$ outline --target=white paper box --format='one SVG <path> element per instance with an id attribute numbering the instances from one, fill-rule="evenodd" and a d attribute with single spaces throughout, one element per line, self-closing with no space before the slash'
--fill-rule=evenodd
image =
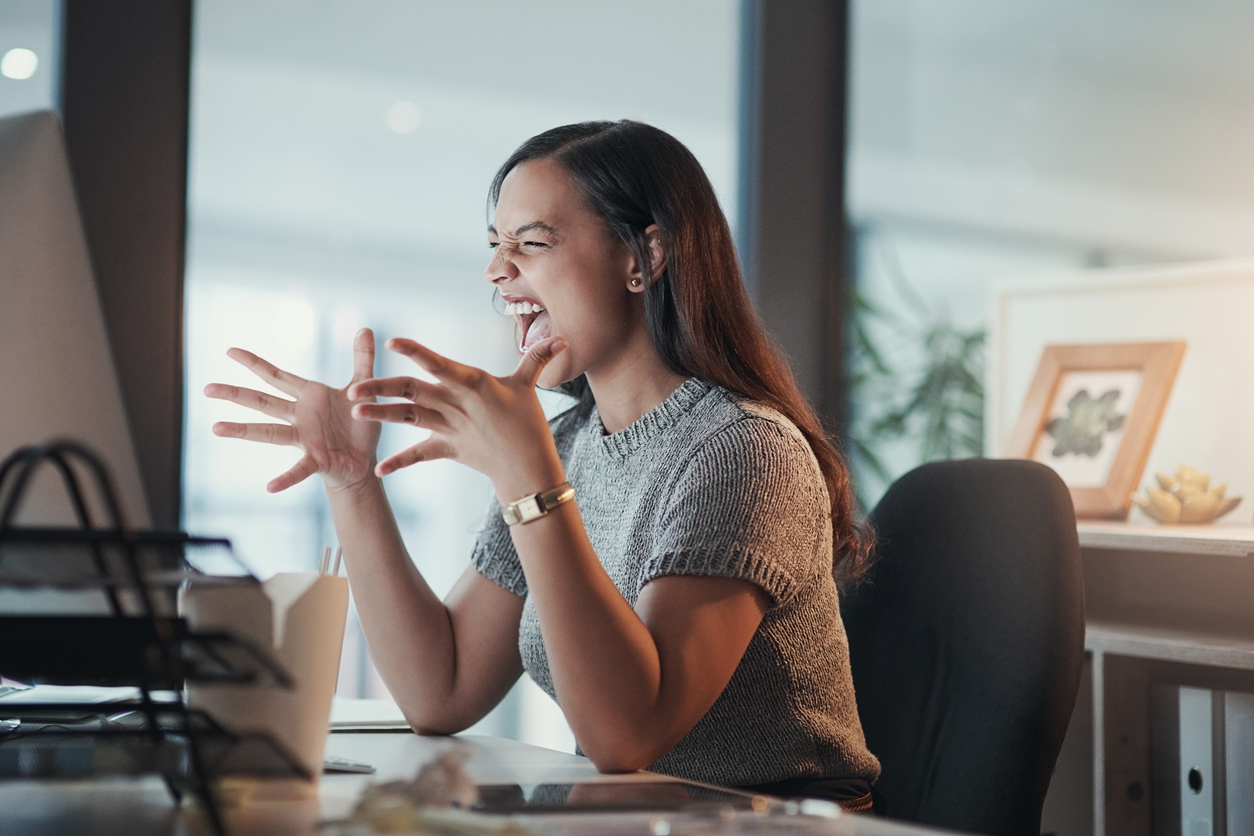
<path id="1" fill-rule="evenodd" d="M 333 694 L 336 686 L 349 594 L 347 578 L 311 573 L 284 573 L 267 580 L 259 587 L 243 586 L 193 585 L 183 591 L 179 605 L 193 630 L 221 630 L 245 637 L 270 650 L 296 682 L 293 689 L 265 686 L 188 683 L 188 705 L 206 711 L 229 731 L 269 733 L 316 778 L 321 774 Z"/>

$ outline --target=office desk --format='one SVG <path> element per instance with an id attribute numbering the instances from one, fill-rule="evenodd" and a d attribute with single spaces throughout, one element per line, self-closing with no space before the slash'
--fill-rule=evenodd
<path id="1" fill-rule="evenodd" d="M 1254 624 L 1249 603 L 1254 584 L 1254 527 L 1224 522 L 1213 526 L 1159 526 L 1142 522 L 1081 521 L 1077 525 L 1083 560 L 1087 630 L 1085 644 L 1088 655 L 1083 683 L 1046 802 L 1042 829 L 1065 833 L 1079 832 L 1102 836 L 1135 836 L 1152 830 L 1151 684 L 1158 683 L 1254 693 Z"/>
<path id="2" fill-rule="evenodd" d="M 65 782 L 0 781 L 0 832 L 6 836 L 113 834 L 131 836 L 150 834 L 206 834 L 210 832 L 198 813 L 175 808 L 159 777 L 130 781 Z M 319 832 L 319 822 L 346 818 L 366 782 L 412 778 L 418 767 L 449 745 L 450 738 L 425 737 L 407 733 L 337 733 L 330 736 L 327 753 L 372 764 L 378 770 L 375 775 L 324 775 L 316 800 L 253 802 L 224 812 L 232 836 Z M 668 818 L 675 823 L 673 832 L 726 833 L 820 833 L 841 836 L 906 836 L 939 832 L 864 816 L 845 815 L 833 820 L 800 815 L 764 821 L 746 810 L 727 822 L 708 815 L 684 828 L 684 814 L 564 813 L 543 817 L 539 832 L 568 833 L 637 834 L 653 836 L 666 830 L 658 822 Z M 481 784 L 590 783 L 672 780 L 652 774 L 601 776 L 587 759 L 499 738 L 464 736 L 456 738 L 474 749 L 466 768 L 473 779 Z M 348 832 L 328 827 L 328 834 Z"/>

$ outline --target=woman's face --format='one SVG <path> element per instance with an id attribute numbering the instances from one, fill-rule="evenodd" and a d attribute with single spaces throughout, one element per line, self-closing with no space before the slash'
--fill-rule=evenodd
<path id="1" fill-rule="evenodd" d="M 635 261 L 630 249 L 610 232 L 604 222 L 586 204 L 576 185 L 556 161 L 541 159 L 517 165 L 505 178 L 488 235 L 494 253 L 483 276 L 499 290 L 522 335 L 520 353 L 549 336 L 562 336 L 569 344 L 544 370 L 538 384 L 549 389 L 585 373 L 593 376 L 622 362 L 633 341 L 645 332 L 641 305 L 634 303 L 631 283 Z"/>

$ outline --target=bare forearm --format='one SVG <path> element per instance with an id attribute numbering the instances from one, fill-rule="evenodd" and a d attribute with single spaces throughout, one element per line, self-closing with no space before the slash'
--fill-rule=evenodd
<path id="1" fill-rule="evenodd" d="M 360 619 L 376 666 L 411 723 L 427 731 L 447 731 L 447 707 L 459 704 L 452 698 L 456 690 L 456 647 L 448 610 L 424 580 L 407 553 L 380 480 L 372 477 L 359 487 L 345 490 L 327 490 Z"/>
<path id="2" fill-rule="evenodd" d="M 678 713 L 663 693 L 662 666 L 657 645 L 645 624 L 616 588 L 596 558 L 573 503 L 568 503 L 541 520 L 514 528 L 514 539 L 537 610 L 552 676 L 564 712 L 582 749 L 604 771 L 623 771 L 644 767 L 671 746 Z"/>

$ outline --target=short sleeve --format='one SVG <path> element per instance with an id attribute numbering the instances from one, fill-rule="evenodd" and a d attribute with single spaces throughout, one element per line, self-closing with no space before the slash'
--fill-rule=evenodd
<path id="1" fill-rule="evenodd" d="M 489 505 L 488 518 L 476 541 L 471 553 L 471 563 L 479 573 L 504 589 L 520 597 L 527 597 L 527 585 L 519 558 L 514 548 L 508 526 L 502 517 L 498 500 L 494 497 Z"/>
<path id="2" fill-rule="evenodd" d="M 818 572 L 831 570 L 832 544 L 829 501 L 818 463 L 805 440 L 795 428 L 767 418 L 749 417 L 733 423 L 701 443 L 680 471 L 660 512 L 654 550 L 643 566 L 638 585 L 666 575 L 699 575 L 744 579 L 762 588 L 777 606 L 788 602 Z"/>

